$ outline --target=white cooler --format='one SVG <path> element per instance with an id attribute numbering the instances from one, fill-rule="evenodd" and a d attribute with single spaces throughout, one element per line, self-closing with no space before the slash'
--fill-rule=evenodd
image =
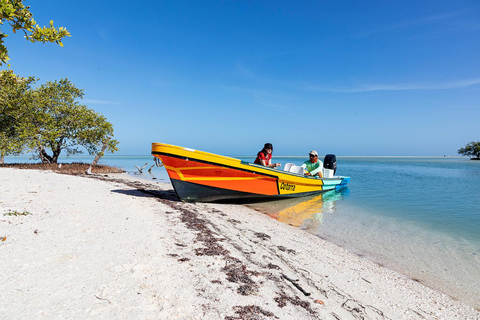
<path id="1" fill-rule="evenodd" d="M 326 178 L 333 178 L 334 176 L 334 170 L 330 169 L 327 169 L 323 168 L 323 177 Z"/>

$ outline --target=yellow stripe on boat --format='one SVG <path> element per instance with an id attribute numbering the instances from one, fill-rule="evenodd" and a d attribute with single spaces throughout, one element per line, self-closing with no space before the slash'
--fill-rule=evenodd
<path id="1" fill-rule="evenodd" d="M 311 177 L 288 172 L 242 161 L 238 159 L 183 147 L 160 143 L 152 143 L 152 154 L 162 160 L 176 192 L 185 201 L 213 201 L 225 199 L 239 199 L 301 196 L 315 194 L 334 189 L 336 185 L 345 184 L 348 180 L 343 181 L 344 177 L 337 177 L 326 179 Z M 329 183 L 324 185 L 324 180 Z"/>

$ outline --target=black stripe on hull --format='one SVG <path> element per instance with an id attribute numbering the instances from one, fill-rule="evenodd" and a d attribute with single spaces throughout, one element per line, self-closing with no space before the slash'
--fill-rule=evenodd
<path id="1" fill-rule="evenodd" d="M 243 192 L 232 190 L 213 187 L 174 179 L 170 179 L 177 194 L 183 201 L 190 202 L 222 202 L 239 203 L 256 202 L 288 198 L 300 197 L 319 194 L 325 191 L 323 190 L 303 193 L 279 195 L 267 195 Z"/>

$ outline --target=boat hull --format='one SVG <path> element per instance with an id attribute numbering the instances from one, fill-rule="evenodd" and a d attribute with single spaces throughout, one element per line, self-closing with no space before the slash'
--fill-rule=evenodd
<path id="1" fill-rule="evenodd" d="M 349 177 L 317 178 L 304 176 L 241 161 L 241 160 L 177 146 L 159 143 L 152 143 L 152 154 L 163 162 L 176 193 L 183 200 L 189 202 L 246 201 L 256 201 L 305 196 L 319 193 L 345 186 L 349 182 Z"/>

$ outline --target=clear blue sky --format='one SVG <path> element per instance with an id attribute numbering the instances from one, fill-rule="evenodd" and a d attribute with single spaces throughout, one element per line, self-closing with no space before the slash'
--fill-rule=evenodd
<path id="1" fill-rule="evenodd" d="M 64 46 L 27 42 L 19 32 L 14 36 L 6 24 L 1 29 L 11 35 L 5 40 L 10 53 L 12 70 L 22 76 L 40 77 L 39 84 L 66 77 L 85 92 L 83 103 L 106 116 L 114 126 L 115 136 L 120 142 L 120 155 L 149 155 L 151 142 L 164 142 L 226 155 L 253 155 L 267 142 L 273 143 L 275 155 L 303 155 L 314 148 L 321 154 L 334 153 L 340 156 L 367 155 L 456 155 L 456 150 L 471 141 L 480 140 L 480 1 L 197 1 L 70 1 L 26 1 L 39 24 L 43 26 L 54 20 L 56 27 L 65 26 L 73 36 L 64 40 Z"/>

